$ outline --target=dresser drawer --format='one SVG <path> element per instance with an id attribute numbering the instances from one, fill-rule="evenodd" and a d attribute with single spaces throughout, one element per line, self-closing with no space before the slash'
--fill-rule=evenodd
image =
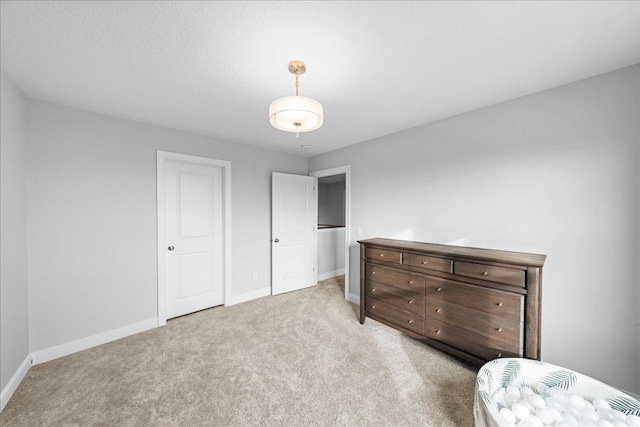
<path id="1" fill-rule="evenodd" d="M 366 248 L 365 253 L 366 258 L 395 263 L 399 264 L 401 263 L 402 253 L 397 251 L 375 248 Z"/>
<path id="2" fill-rule="evenodd" d="M 411 312 L 392 305 L 380 300 L 373 298 L 367 298 L 365 310 L 370 314 L 375 315 L 404 328 L 411 330 L 419 334 L 424 334 L 424 317 L 420 315 Z"/>
<path id="3" fill-rule="evenodd" d="M 521 287 L 525 287 L 525 271 L 523 270 L 501 267 L 487 265 L 460 261 L 454 261 L 454 273 L 458 275 L 485 280 L 513 285 Z"/>
<path id="4" fill-rule="evenodd" d="M 433 299 L 428 299 L 426 306 L 426 314 L 432 318 L 484 336 L 488 338 L 506 343 L 516 342 L 521 344 L 521 327 L 522 323 L 514 319 L 510 319 L 439 300 Z"/>
<path id="5" fill-rule="evenodd" d="M 366 286 L 366 292 L 367 298 L 374 298 L 388 303 L 395 306 L 420 315 L 424 317 L 424 295 L 418 294 L 391 286 L 373 281 L 367 281 Z"/>
<path id="6" fill-rule="evenodd" d="M 524 296 L 518 294 L 495 290 L 446 279 L 429 276 L 427 279 L 426 288 L 427 301 L 432 298 L 466 307 L 507 318 L 517 320 L 519 323 L 523 317 Z"/>
<path id="7" fill-rule="evenodd" d="M 376 264 L 366 263 L 366 280 L 372 280 L 386 284 L 423 295 L 425 294 L 425 276 L 420 274 L 413 273 L 388 267 L 382 266 Z"/>
<path id="8" fill-rule="evenodd" d="M 422 255 L 412 254 L 408 253 L 404 253 L 402 259 L 403 264 L 412 266 L 422 268 L 450 273 L 452 272 L 452 261 L 447 259 Z"/>
<path id="9" fill-rule="evenodd" d="M 427 316 L 425 323 L 426 335 L 430 338 L 444 343 L 485 360 L 491 360 L 500 357 L 521 357 L 522 353 L 517 342 L 509 344 L 501 341 L 490 339 L 485 336 L 474 333 L 440 321 Z"/>

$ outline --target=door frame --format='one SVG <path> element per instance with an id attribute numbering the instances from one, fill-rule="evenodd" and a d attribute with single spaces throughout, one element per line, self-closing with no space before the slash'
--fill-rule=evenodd
<path id="1" fill-rule="evenodd" d="M 349 289 L 350 280 L 349 279 L 350 272 L 349 259 L 349 249 L 351 245 L 350 224 L 350 212 L 351 190 L 351 165 L 344 165 L 336 167 L 310 172 L 309 175 L 318 178 L 342 174 L 345 174 L 345 253 L 345 299 L 351 301 Z"/>
<path id="2" fill-rule="evenodd" d="M 223 295 L 224 305 L 228 305 L 231 297 L 231 213 L 231 162 L 217 159 L 157 150 L 157 264 L 158 268 L 157 273 L 157 315 L 158 327 L 166 325 L 167 320 L 166 309 L 166 244 L 165 227 L 166 223 L 165 212 L 165 164 L 169 161 L 188 163 L 197 165 L 218 167 L 222 169 L 223 211 Z"/>

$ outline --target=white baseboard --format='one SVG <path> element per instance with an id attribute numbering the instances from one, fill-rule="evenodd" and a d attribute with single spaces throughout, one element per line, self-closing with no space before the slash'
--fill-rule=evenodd
<path id="1" fill-rule="evenodd" d="M 348 301 L 349 301 L 358 305 L 360 304 L 360 296 L 358 295 L 353 294 L 349 293 L 348 297 Z"/>
<path id="2" fill-rule="evenodd" d="M 330 272 L 319 274 L 318 275 L 318 281 L 326 280 L 327 279 L 345 274 L 345 269 L 343 268 L 344 269 L 335 270 Z"/>
<path id="3" fill-rule="evenodd" d="M 271 295 L 271 287 L 259 289 L 258 290 L 230 297 L 228 302 L 224 305 L 229 306 L 245 302 L 266 296 Z"/>
<path id="4" fill-rule="evenodd" d="M 0 394 L 0 412 L 2 412 L 10 399 L 26 375 L 32 365 L 32 354 L 28 354 L 17 370 L 11 378 L 5 387 Z"/>
<path id="5" fill-rule="evenodd" d="M 100 345 L 155 328 L 159 325 L 157 318 L 152 318 L 147 320 L 80 339 L 34 352 L 32 354 L 33 364 L 39 364 L 68 355 Z"/>

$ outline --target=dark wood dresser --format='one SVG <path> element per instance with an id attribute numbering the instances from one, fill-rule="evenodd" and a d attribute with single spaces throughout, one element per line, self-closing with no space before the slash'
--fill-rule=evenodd
<path id="1" fill-rule="evenodd" d="M 360 276 L 360 323 L 364 323 L 367 316 L 435 347 L 477 364 L 501 357 L 523 357 L 540 360 L 541 278 L 545 255 L 523 253 L 377 238 L 359 241 L 361 257 Z"/>

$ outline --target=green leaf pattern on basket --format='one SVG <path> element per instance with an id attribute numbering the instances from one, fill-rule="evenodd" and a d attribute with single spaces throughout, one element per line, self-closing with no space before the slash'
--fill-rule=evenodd
<path id="1" fill-rule="evenodd" d="M 502 373 L 500 383 L 501 387 L 505 388 L 511 385 L 512 383 L 518 375 L 520 371 L 520 365 L 518 361 L 512 360 L 507 363 Z"/>
<path id="2" fill-rule="evenodd" d="M 612 409 L 619 411 L 627 415 L 631 415 L 640 416 L 640 403 L 639 401 L 622 396 L 618 396 L 614 398 L 610 398 L 606 399 L 610 405 Z"/>
<path id="3" fill-rule="evenodd" d="M 563 370 L 558 370 L 560 371 L 555 371 L 548 374 L 539 381 L 549 387 L 556 387 L 560 388 L 564 390 L 568 390 L 574 386 L 577 381 L 577 377 L 575 373 L 571 371 Z"/>
<path id="4" fill-rule="evenodd" d="M 487 368 L 485 367 L 483 370 L 483 372 L 487 378 L 487 382 L 488 390 L 492 390 L 493 388 L 493 380 L 491 371 Z"/>
<path id="5" fill-rule="evenodd" d="M 484 378 L 480 376 L 479 375 L 477 379 L 477 383 L 480 389 L 481 388 L 486 385 L 486 383 Z"/>
<path id="6" fill-rule="evenodd" d="M 489 394 L 485 391 L 480 391 L 479 393 L 481 398 L 487 408 L 488 407 L 491 405 L 491 398 Z"/>

